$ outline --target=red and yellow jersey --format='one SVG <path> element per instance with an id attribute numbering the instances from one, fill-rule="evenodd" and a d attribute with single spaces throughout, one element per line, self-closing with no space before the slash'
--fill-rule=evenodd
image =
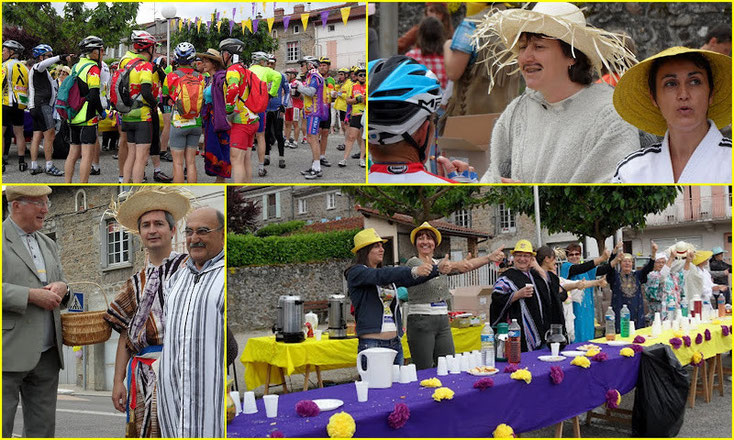
<path id="1" fill-rule="evenodd" d="M 366 93 L 366 84 L 358 83 L 353 84 L 351 88 L 350 98 L 354 99 L 358 96 L 362 96 L 363 99 L 362 102 L 352 104 L 352 115 L 360 115 L 364 112 L 367 94 Z"/>
<path id="2" fill-rule="evenodd" d="M 164 104 L 174 106 L 172 112 L 172 125 L 176 127 L 201 126 L 202 124 L 202 120 L 200 116 L 193 119 L 185 119 L 179 114 L 175 106 L 175 102 L 179 97 L 180 90 L 179 83 L 181 76 L 179 76 L 178 71 L 182 72 L 185 75 L 195 73 L 194 69 L 190 67 L 180 67 L 175 71 L 168 73 L 163 83 L 163 90 L 167 92 L 165 96 L 170 97 L 170 100 Z M 203 75 L 199 75 L 202 91 L 205 87 L 205 80 Z"/>
<path id="3" fill-rule="evenodd" d="M 226 72 L 224 88 L 224 92 L 226 108 L 227 113 L 234 112 L 234 116 L 233 123 L 244 124 L 251 124 L 259 121 L 258 115 L 249 110 L 244 104 L 249 95 L 249 85 L 245 84 L 246 72 L 245 67 L 240 64 L 235 64 L 228 67 Z"/>
<path id="4" fill-rule="evenodd" d="M 131 98 L 134 100 L 143 100 L 140 94 L 143 84 L 151 84 L 153 97 L 157 100 L 152 105 L 156 104 L 161 92 L 161 80 L 157 72 L 153 69 L 153 65 L 147 61 L 143 61 L 134 66 L 130 72 L 129 81 Z M 131 112 L 122 115 L 122 120 L 126 122 L 143 122 L 152 120 L 150 107 L 144 104 L 142 107 L 133 109 Z M 137 58 L 144 59 L 141 55 L 128 51 L 119 63 L 120 69 L 124 69 L 127 64 Z"/>
<path id="5" fill-rule="evenodd" d="M 100 68 L 97 62 L 85 57 L 82 57 L 77 64 L 72 67 L 72 73 L 76 72 L 79 79 L 86 84 L 90 92 L 94 89 L 100 89 Z M 99 117 L 97 114 L 92 118 L 86 121 L 84 120 L 87 114 L 89 103 L 87 100 L 83 105 L 81 109 L 74 118 L 70 122 L 71 125 L 80 126 L 93 126 L 98 123 Z"/>

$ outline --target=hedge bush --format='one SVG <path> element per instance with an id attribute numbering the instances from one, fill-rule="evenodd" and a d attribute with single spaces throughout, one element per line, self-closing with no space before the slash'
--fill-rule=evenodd
<path id="1" fill-rule="evenodd" d="M 270 224 L 263 227 L 258 230 L 255 235 L 259 237 L 276 236 L 281 236 L 298 230 L 302 228 L 307 222 L 300 220 L 294 220 L 290 221 L 279 223 Z"/>
<path id="2" fill-rule="evenodd" d="M 335 259 L 349 259 L 353 257 L 351 250 L 353 246 L 353 237 L 360 229 L 328 232 L 322 233 L 300 234 L 283 237 L 279 236 L 259 237 L 251 235 L 227 234 L 227 253 L 228 267 L 314 262 Z"/>

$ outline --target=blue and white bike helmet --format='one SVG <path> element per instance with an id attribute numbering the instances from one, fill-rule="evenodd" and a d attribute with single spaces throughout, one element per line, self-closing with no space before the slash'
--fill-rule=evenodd
<path id="1" fill-rule="evenodd" d="M 188 42 L 180 42 L 176 47 L 174 51 L 174 55 L 177 62 L 181 65 L 189 65 L 195 61 L 196 55 L 196 50 L 192 44 Z"/>
<path id="2" fill-rule="evenodd" d="M 38 58 L 42 55 L 48 53 L 52 53 L 53 51 L 52 47 L 50 45 L 46 44 L 39 44 L 32 49 L 32 54 L 33 58 Z"/>

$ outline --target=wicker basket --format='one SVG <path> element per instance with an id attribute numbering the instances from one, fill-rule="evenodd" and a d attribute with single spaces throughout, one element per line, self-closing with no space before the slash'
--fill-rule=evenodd
<path id="1" fill-rule="evenodd" d="M 62 334 L 63 338 L 63 344 L 69 346 L 78 346 L 102 343 L 108 340 L 111 335 L 111 327 L 103 318 L 107 310 L 103 311 L 71 312 L 61 315 Z M 74 283 L 69 283 L 70 286 L 80 284 L 94 285 L 101 291 L 105 299 L 105 301 L 109 306 L 109 302 L 103 289 L 98 284 L 91 282 L 76 282 Z"/>

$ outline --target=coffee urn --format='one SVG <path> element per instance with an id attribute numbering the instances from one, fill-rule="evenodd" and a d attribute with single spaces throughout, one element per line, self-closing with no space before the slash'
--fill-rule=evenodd
<path id="1" fill-rule="evenodd" d="M 347 325 L 346 321 L 348 300 L 345 295 L 332 295 L 329 297 L 328 320 L 329 339 L 343 339 L 347 337 Z"/>
<path id="2" fill-rule="evenodd" d="M 303 301 L 299 296 L 281 295 L 278 301 L 276 323 L 273 330 L 276 335 L 276 342 L 297 343 L 304 341 L 303 324 Z"/>

